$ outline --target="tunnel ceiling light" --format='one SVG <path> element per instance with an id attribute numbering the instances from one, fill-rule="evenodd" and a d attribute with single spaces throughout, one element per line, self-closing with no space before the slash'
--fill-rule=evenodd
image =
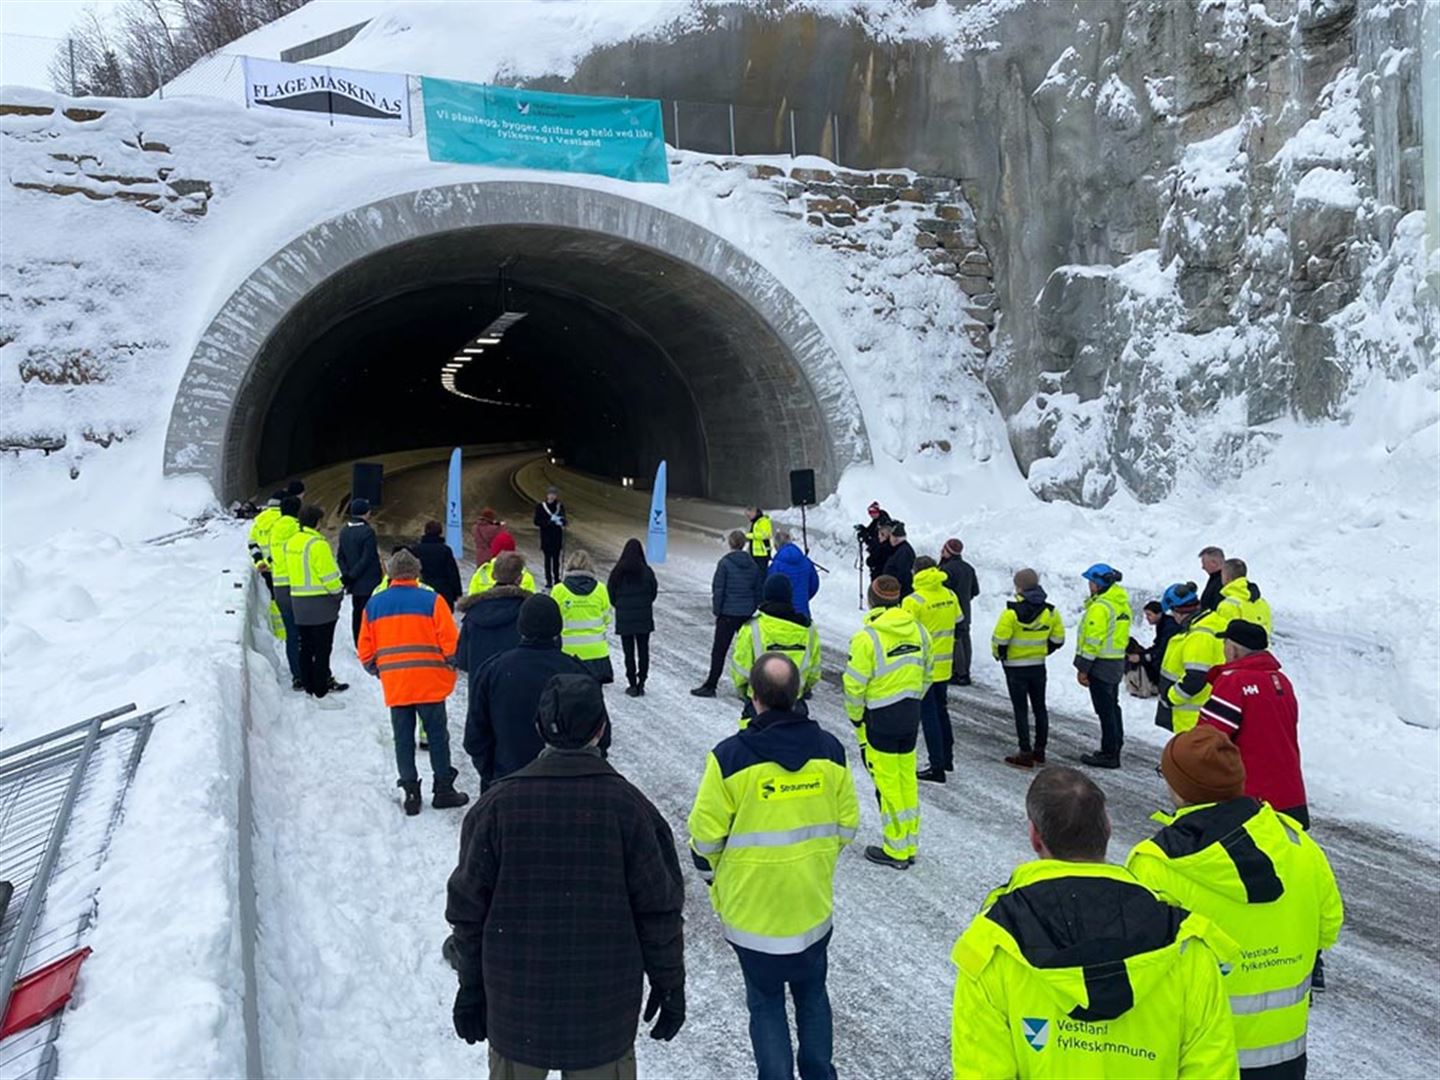
<path id="1" fill-rule="evenodd" d="M 476 343 L 482 345 L 492 345 L 499 344 L 501 339 L 498 337 L 480 337 L 475 339 Z"/>
<path id="2" fill-rule="evenodd" d="M 484 348 L 466 348 L 462 350 L 464 353 L 476 355 L 484 353 Z"/>

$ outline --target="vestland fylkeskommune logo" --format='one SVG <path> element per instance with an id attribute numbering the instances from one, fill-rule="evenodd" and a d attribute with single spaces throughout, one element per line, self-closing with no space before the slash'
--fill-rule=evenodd
<path id="1" fill-rule="evenodd" d="M 1022 1032 L 1027 1043 L 1036 1051 L 1042 1051 L 1048 1044 L 1050 1037 L 1050 1023 L 1048 1019 L 1030 1018 L 1022 1018 Z"/>

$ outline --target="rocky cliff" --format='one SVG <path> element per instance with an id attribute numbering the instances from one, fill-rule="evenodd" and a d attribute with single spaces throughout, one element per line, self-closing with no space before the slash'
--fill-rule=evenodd
<path id="1" fill-rule="evenodd" d="M 1339 417 L 1357 380 L 1404 375 L 1436 361 L 1436 274 L 1426 286 L 1422 206 L 1420 0 L 1087 0 L 896 3 L 882 22 L 852 6 L 793 2 L 708 8 L 682 31 L 598 49 L 568 78 L 537 81 L 556 88 L 773 107 L 777 102 L 834 118 L 841 164 L 858 169 L 903 166 L 959 179 L 978 214 L 979 235 L 994 262 L 997 316 L 994 348 L 978 370 L 1008 420 L 1013 450 L 1037 494 L 1098 506 L 1123 487 L 1145 502 L 1163 498 L 1188 474 L 1213 478 L 1242 469 L 1264 450 L 1272 421 Z"/>

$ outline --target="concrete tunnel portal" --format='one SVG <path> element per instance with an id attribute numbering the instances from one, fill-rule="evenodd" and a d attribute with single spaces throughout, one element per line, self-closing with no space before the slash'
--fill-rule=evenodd
<path id="1" fill-rule="evenodd" d="M 490 182 L 420 190 L 358 207 L 311 229 L 275 253 L 230 296 L 202 335 L 180 384 L 166 443 L 166 472 L 205 474 L 221 499 L 247 498 L 291 475 L 368 455 L 453 444 L 543 441 L 574 468 L 601 476 L 649 478 L 659 460 L 667 459 L 672 492 L 738 503 L 788 504 L 788 470 L 814 467 L 821 497 L 833 490 L 845 466 L 870 457 L 859 406 L 832 348 L 799 301 L 760 265 L 710 231 L 649 204 L 596 190 L 555 183 Z M 442 367 L 505 310 L 525 315 L 453 376 L 453 390 L 441 385 Z"/>

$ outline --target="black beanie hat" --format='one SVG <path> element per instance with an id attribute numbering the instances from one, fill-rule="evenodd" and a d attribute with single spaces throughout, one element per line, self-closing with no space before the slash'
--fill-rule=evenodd
<path id="1" fill-rule="evenodd" d="M 584 746 L 602 731 L 608 720 L 600 684 L 591 675 L 577 674 L 559 674 L 551 678 L 542 691 L 538 707 L 537 718 L 542 737 L 548 745 L 565 749 L 576 749 Z"/>
<path id="2" fill-rule="evenodd" d="M 521 605 L 517 622 L 517 627 L 522 638 L 532 640 L 551 640 L 560 636 L 563 626 L 563 619 L 558 605 L 549 595 L 537 594 L 526 599 Z"/>
<path id="3" fill-rule="evenodd" d="M 789 605 L 793 604 L 793 585 L 790 579 L 782 574 L 776 573 L 769 576 L 766 580 L 763 587 L 763 598 L 765 602 Z"/>

